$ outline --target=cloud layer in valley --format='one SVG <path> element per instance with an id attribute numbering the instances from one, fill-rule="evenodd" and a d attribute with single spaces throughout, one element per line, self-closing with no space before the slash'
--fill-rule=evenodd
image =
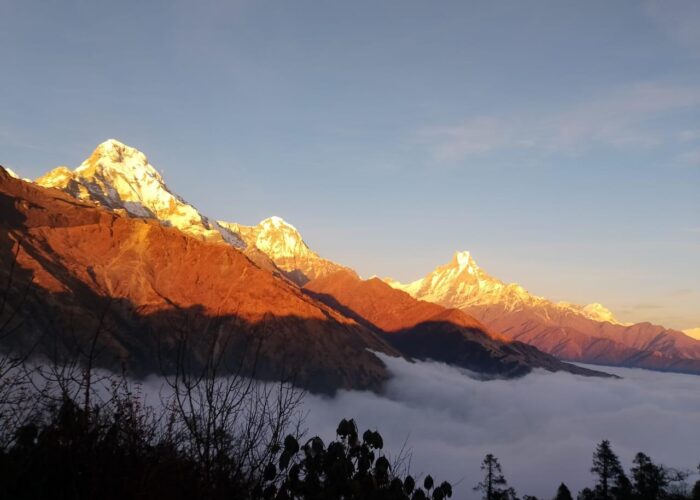
<path id="1" fill-rule="evenodd" d="M 561 480 L 577 491 L 594 483 L 589 470 L 594 446 L 602 439 L 609 439 L 624 464 L 629 467 L 636 452 L 643 451 L 657 461 L 673 467 L 691 469 L 700 461 L 700 398 L 699 377 L 631 369 L 606 369 L 624 377 L 621 381 L 538 372 L 517 380 L 477 381 L 458 369 L 431 362 L 412 364 L 399 359 L 384 358 L 394 375 L 384 397 L 364 392 L 340 392 L 334 399 L 310 395 L 306 399 L 308 413 L 306 426 L 326 439 L 331 438 L 339 419 L 354 417 L 360 429 L 375 428 L 384 436 L 387 451 L 395 453 L 406 443 L 412 451 L 411 471 L 416 474 L 431 473 L 438 479 L 457 483 L 456 498 L 479 498 L 471 489 L 480 479 L 479 464 L 486 453 L 493 453 L 501 459 L 506 477 L 519 493 L 547 498 L 553 496 Z"/>

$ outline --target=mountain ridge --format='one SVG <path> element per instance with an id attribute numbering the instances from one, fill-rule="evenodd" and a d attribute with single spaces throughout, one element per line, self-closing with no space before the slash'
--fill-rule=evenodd
<path id="1" fill-rule="evenodd" d="M 255 226 L 246 226 L 241 224 L 210 219 L 183 198 L 169 189 L 161 175 L 142 152 L 115 139 L 109 139 L 97 146 L 86 160 L 73 170 L 62 165 L 37 178 L 34 183 L 44 187 L 59 189 L 79 199 L 97 204 L 110 210 L 123 211 L 132 216 L 155 219 L 166 225 L 173 226 L 190 235 L 203 240 L 228 244 L 243 251 L 250 259 L 263 268 L 277 272 L 300 285 L 321 274 L 346 268 L 319 256 L 306 245 L 296 228 L 279 217 L 273 216 L 265 219 Z"/>
<path id="2" fill-rule="evenodd" d="M 512 340 L 488 328 L 472 316 L 456 308 L 446 308 L 437 304 L 412 298 L 408 293 L 393 288 L 376 277 L 363 281 L 355 272 L 340 271 L 309 282 L 304 289 L 320 300 L 382 334 L 384 338 L 401 352 L 413 358 L 443 362 L 489 376 L 515 377 L 524 375 L 535 369 L 543 369 L 554 372 L 561 371 L 590 376 L 610 376 L 605 374 L 565 363 L 529 345 Z"/>
<path id="3" fill-rule="evenodd" d="M 583 306 L 563 301 L 556 302 L 531 294 L 518 283 L 506 283 L 490 275 L 478 266 L 470 252 L 462 251 L 454 254 L 450 262 L 441 266 L 422 278 L 405 284 L 384 277 L 386 283 L 417 298 L 467 312 L 506 337 L 532 344 L 563 359 L 602 364 L 617 364 L 700 373 L 700 348 L 689 335 L 662 327 L 643 323 L 632 325 L 619 323 L 610 310 L 597 302 Z M 148 217 L 202 240 L 229 245 L 241 251 L 257 266 L 279 275 L 301 287 L 317 279 L 350 269 L 320 256 L 307 245 L 297 228 L 277 216 L 270 217 L 253 226 L 209 219 L 182 198 L 168 189 L 162 177 L 141 152 L 112 139 L 100 144 L 86 160 L 73 171 L 61 166 L 36 180 L 37 184 L 57 188 L 73 196 L 134 217 Z"/>
<path id="4" fill-rule="evenodd" d="M 623 324 L 617 321 L 609 310 L 599 304 L 581 306 L 565 302 L 555 302 L 530 294 L 519 284 L 502 282 L 479 268 L 468 252 L 456 252 L 449 263 L 438 266 L 422 278 L 407 284 L 403 284 L 389 278 L 384 279 L 392 287 L 403 290 L 417 298 L 460 309 L 472 315 L 490 327 L 513 339 L 523 341 L 566 360 L 590 363 L 640 367 L 700 374 L 700 343 L 680 332 L 649 323 Z"/>
<path id="5" fill-rule="evenodd" d="M 232 245 L 203 240 L 149 218 L 135 217 L 80 200 L 61 191 L 17 180 L 0 168 L 0 257 L 0 275 L 11 288 L 4 291 L 8 307 L 1 312 L 13 320 L 15 343 L 26 348 L 36 341 L 43 354 L 53 352 L 53 344 L 71 354 L 70 345 L 85 345 L 100 330 L 99 350 L 110 355 L 105 367 L 119 369 L 123 363 L 135 374 L 158 373 L 161 362 L 172 366 L 180 333 L 186 334 L 192 343 L 187 352 L 197 363 L 208 354 L 207 338 L 231 349 L 231 363 L 244 354 L 247 346 L 259 345 L 250 373 L 267 380 L 279 380 L 282 369 L 294 374 L 299 385 L 318 392 L 329 393 L 341 388 L 380 390 L 389 375 L 383 362 L 372 351 L 398 356 L 398 352 L 370 330 L 302 292 L 296 285 L 258 266 Z"/>

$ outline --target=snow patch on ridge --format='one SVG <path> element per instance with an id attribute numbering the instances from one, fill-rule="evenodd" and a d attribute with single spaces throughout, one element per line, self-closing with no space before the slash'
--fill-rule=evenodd
<path id="1" fill-rule="evenodd" d="M 11 177 L 16 179 L 20 179 L 20 178 L 13 170 L 8 167 L 3 167 L 5 170 L 10 176 Z"/>

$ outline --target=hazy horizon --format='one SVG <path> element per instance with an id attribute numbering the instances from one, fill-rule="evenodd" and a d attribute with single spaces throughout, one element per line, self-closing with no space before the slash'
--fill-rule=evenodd
<path id="1" fill-rule="evenodd" d="M 579 303 L 601 302 L 622 321 L 648 321 L 681 330 L 700 326 L 700 124 L 700 4 L 693 2 L 536 2 L 525 4 L 447 2 L 438 6 L 418 2 L 330 4 L 206 1 L 194 7 L 184 2 L 112 3 L 73 1 L 44 5 L 0 0 L 0 55 L 5 71 L 0 86 L 0 163 L 32 179 L 59 165 L 78 166 L 97 144 L 112 136 L 145 152 L 171 188 L 210 217 L 252 224 L 275 214 L 296 225 L 311 248 L 327 258 L 354 268 L 363 276 L 380 275 L 411 282 L 448 260 L 456 250 L 469 250 L 482 268 L 501 280 L 519 283 L 536 295 Z"/>

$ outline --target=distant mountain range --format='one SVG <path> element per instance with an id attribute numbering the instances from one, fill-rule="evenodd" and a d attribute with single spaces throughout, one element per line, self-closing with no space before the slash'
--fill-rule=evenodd
<path id="1" fill-rule="evenodd" d="M 509 337 L 535 346 L 562 359 L 597 364 L 647 368 L 700 374 L 700 342 L 681 332 L 648 323 L 622 324 L 615 320 L 612 313 L 599 303 L 583 306 L 562 302 L 556 303 L 531 294 L 518 284 L 503 282 L 491 276 L 480 268 L 468 252 L 456 252 L 449 263 L 438 267 L 421 279 L 408 284 L 402 284 L 390 279 L 384 280 L 393 287 L 405 291 L 416 298 L 459 309 L 470 314 L 492 329 Z"/>
<path id="2" fill-rule="evenodd" d="M 503 283 L 482 271 L 467 252 L 456 253 L 452 261 L 420 280 L 406 285 L 387 279 L 361 280 L 351 269 L 321 257 L 310 249 L 294 226 L 275 216 L 252 226 L 210 219 L 170 189 L 144 154 L 115 140 L 105 141 L 75 170 L 60 166 L 31 183 L 0 169 L 0 206 L 4 215 L 0 240 L 0 277 L 13 276 L 10 296 L 24 335 L 21 344 L 38 337 L 87 339 L 98 323 L 100 308 L 109 303 L 103 347 L 119 363 L 127 362 L 135 372 L 148 373 L 164 362 L 153 353 L 174 348 L 178 328 L 203 332 L 204 339 L 221 334 L 232 348 L 233 357 L 252 341 L 261 344 L 255 376 L 278 380 L 282 371 L 293 373 L 298 383 L 315 391 L 328 392 L 340 388 L 379 389 L 389 375 L 382 361 L 370 351 L 447 362 L 486 376 L 518 377 L 536 368 L 597 376 L 604 375 L 559 361 L 565 360 L 700 373 L 700 342 L 680 332 L 648 324 L 622 325 L 600 303 L 587 306 L 553 302 L 531 295 L 518 285 Z M 23 304 L 20 282 L 34 291 Z M 205 355 L 204 347 L 194 347 L 191 354 L 195 361 Z"/>
<path id="3" fill-rule="evenodd" d="M 591 376 L 599 373 L 562 362 L 555 357 L 544 353 L 530 345 L 517 341 L 511 341 L 494 331 L 489 329 L 471 316 L 459 310 L 416 299 L 401 291 L 393 289 L 377 278 L 362 281 L 353 271 L 340 271 L 309 282 L 304 288 L 313 296 L 356 320 L 379 334 L 401 352 L 411 357 L 424 360 L 430 359 L 443 362 L 489 376 L 501 376 L 514 377 L 529 373 L 533 367 L 553 371 L 562 371 Z"/>

